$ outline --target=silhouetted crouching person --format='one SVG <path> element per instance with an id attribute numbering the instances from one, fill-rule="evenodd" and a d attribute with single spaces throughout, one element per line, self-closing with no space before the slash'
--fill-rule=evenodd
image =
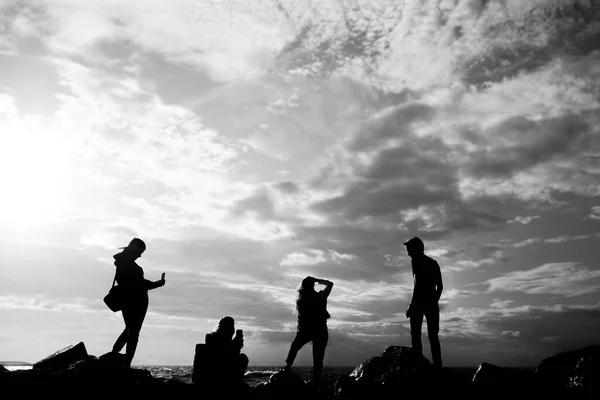
<path id="1" fill-rule="evenodd" d="M 208 376 L 201 379 L 211 384 L 238 381 L 244 377 L 249 361 L 248 357 L 241 352 L 243 345 L 243 334 L 242 330 L 235 330 L 234 323 L 234 318 L 227 316 L 220 320 L 216 331 L 206 334 L 205 342 L 209 365 L 207 365 Z M 231 337 L 235 334 L 235 337 Z"/>
<path id="2" fill-rule="evenodd" d="M 327 299 L 332 290 L 333 284 L 331 281 L 314 278 L 309 276 L 302 280 L 301 286 L 298 290 L 298 297 L 296 303 L 296 309 L 298 317 L 297 330 L 296 336 L 292 343 L 287 357 L 285 370 L 289 371 L 291 368 L 299 350 L 308 342 L 312 341 L 313 351 L 313 376 L 315 381 L 320 381 L 322 374 L 325 351 L 328 341 L 328 336 L 327 319 L 331 318 L 327 310 Z M 314 283 L 322 284 L 327 287 L 323 290 L 318 292 L 314 290 Z"/>
<path id="3" fill-rule="evenodd" d="M 432 354 L 433 364 L 435 367 L 442 368 L 441 348 L 438 335 L 439 331 L 439 307 L 438 303 L 443 289 L 441 271 L 438 263 L 433 259 L 424 254 L 424 244 L 419 238 L 415 237 L 404 243 L 407 248 L 408 254 L 412 260 L 412 269 L 415 282 L 411 302 L 405 316 L 410 319 L 412 346 L 416 360 L 420 359 L 422 355 L 421 333 L 423 318 L 426 317 L 428 335 Z"/>
<path id="4" fill-rule="evenodd" d="M 141 329 L 148 307 L 149 301 L 147 291 L 164 286 L 165 282 L 164 277 L 164 272 L 162 279 L 158 281 L 150 281 L 145 279 L 143 269 L 135 262 L 146 249 L 145 243 L 140 238 L 135 238 L 130 241 L 127 247 L 123 248 L 121 252 L 113 256 L 116 268 L 116 283 L 123 288 L 125 295 L 125 302 L 122 309 L 122 313 L 125 324 L 125 328 L 114 344 L 112 351 L 114 353 L 119 353 L 126 344 L 126 353 L 124 366 L 129 368 L 134 357 L 138 342 Z"/>

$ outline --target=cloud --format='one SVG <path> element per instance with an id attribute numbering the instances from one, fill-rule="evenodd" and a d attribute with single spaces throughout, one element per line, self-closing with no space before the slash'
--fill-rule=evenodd
<path id="1" fill-rule="evenodd" d="M 414 102 L 400 105 L 384 111 L 379 114 L 370 124 L 372 126 L 366 126 L 362 132 L 349 144 L 348 149 L 354 152 L 362 152 L 370 150 L 379 146 L 394 138 L 400 138 L 404 136 L 409 136 L 411 125 L 420 122 L 430 122 L 435 115 L 435 109 L 428 105 L 421 103 Z"/>
<path id="2" fill-rule="evenodd" d="M 571 297 L 592 293 L 600 288 L 600 282 L 597 281 L 600 276 L 600 271 L 591 270 L 576 263 L 570 262 L 565 263 L 550 263 L 528 270 L 511 272 L 502 276 L 485 281 L 489 286 L 488 292 L 504 291 L 511 292 L 523 292 L 529 294 L 550 294 Z"/>
<path id="3" fill-rule="evenodd" d="M 507 252 L 502 247 L 496 246 L 489 246 L 489 245 L 479 249 L 479 257 L 468 259 L 464 254 L 457 260 L 450 261 L 445 265 L 444 269 L 451 271 L 461 271 L 504 263 L 509 259 Z"/>
<path id="4" fill-rule="evenodd" d="M 323 251 L 317 250 L 309 250 L 310 255 L 302 253 L 291 253 L 287 255 L 280 263 L 280 265 L 285 266 L 317 265 L 321 263 L 326 262 Z"/>
<path id="5" fill-rule="evenodd" d="M 530 239 L 526 239 L 520 242 L 515 243 L 513 246 L 516 248 L 524 247 L 530 245 L 541 242 L 539 238 L 528 238 Z"/>
<path id="6" fill-rule="evenodd" d="M 297 185 L 293 182 L 289 181 L 282 181 L 284 182 L 280 182 L 273 186 L 277 189 L 283 192 L 283 193 L 292 194 L 297 193 L 299 189 Z"/>
<path id="7" fill-rule="evenodd" d="M 224 81 L 262 74 L 265 67 L 293 33 L 280 15 L 272 8 L 256 4 L 213 2 L 201 5 L 187 0 L 179 0 L 175 2 L 157 1 L 150 3 L 135 1 L 129 3 L 90 1 L 84 8 L 77 1 L 62 1 L 59 8 L 52 2 L 42 1 L 32 5 L 15 5 L 20 26 L 42 26 L 48 46 L 55 51 L 70 54 L 90 55 L 93 46 L 101 41 L 129 40 L 146 49 L 163 53 L 176 62 L 189 64 L 207 70 L 214 79 Z M 197 37 L 205 38 L 198 42 Z"/>
<path id="8" fill-rule="evenodd" d="M 263 190 L 256 193 L 237 202 L 234 209 L 232 211 L 233 214 L 241 214 L 247 212 L 252 212 L 257 214 L 262 220 L 270 220 L 274 218 L 276 214 L 275 208 L 272 200 L 267 192 Z"/>
<path id="9" fill-rule="evenodd" d="M 304 73 L 317 75 L 337 71 L 389 90 L 399 90 L 407 86 L 418 89 L 439 85 L 446 85 L 459 78 L 475 84 L 512 78 L 520 71 L 534 69 L 546 62 L 557 52 L 566 51 L 586 52 L 595 47 L 586 44 L 596 31 L 588 28 L 584 18 L 577 20 L 568 20 L 555 10 L 561 8 L 580 16 L 595 17 L 596 6 L 582 6 L 574 2 L 551 3 L 540 1 L 523 3 L 514 1 L 502 3 L 461 1 L 457 2 L 433 2 L 398 4 L 387 2 L 374 5 L 358 2 L 351 6 L 334 3 L 317 7 L 313 1 L 308 9 L 285 2 L 280 3 L 288 16 L 301 23 L 303 28 L 285 50 L 285 56 L 278 60 L 287 67 L 291 64 Z M 557 30 L 555 23 L 562 22 Z"/>
<path id="10" fill-rule="evenodd" d="M 454 289 L 444 290 L 442 295 L 443 299 L 450 299 L 448 300 L 459 298 L 466 298 L 471 296 L 477 294 L 477 291 L 471 290 L 458 289 L 452 288 Z"/>
<path id="11" fill-rule="evenodd" d="M 0 308 L 7 310 L 23 310 L 46 311 L 56 312 L 77 313 L 89 313 L 98 312 L 98 311 L 90 308 L 90 302 L 85 299 L 76 299 L 76 301 L 70 302 L 62 302 L 46 299 L 42 296 L 30 297 L 20 297 L 12 295 L 0 297 Z"/>
<path id="12" fill-rule="evenodd" d="M 592 211 L 588 218 L 596 220 L 600 219 L 600 206 L 594 206 L 593 208 L 592 206 Z"/>
<path id="13" fill-rule="evenodd" d="M 593 237 L 593 235 L 585 234 L 579 235 L 573 235 L 569 236 L 567 235 L 563 235 L 547 238 L 538 238 L 540 237 L 529 238 L 513 244 L 513 247 L 518 248 L 529 246 L 535 244 L 554 244 L 565 243 L 575 241 L 584 240 Z"/>
<path id="14" fill-rule="evenodd" d="M 423 206 L 433 206 L 453 198 L 457 193 L 454 181 L 453 171 L 443 160 L 432 155 L 444 152 L 444 145 L 436 140 L 411 141 L 409 136 L 402 145 L 384 150 L 378 154 L 366 166 L 358 166 L 355 170 L 352 179 L 343 194 L 320 202 L 314 205 L 315 210 L 326 213 L 332 217 L 347 218 L 354 220 L 364 217 L 375 217 L 396 214 Z"/>
<path id="15" fill-rule="evenodd" d="M 510 118 L 491 128 L 489 132 L 484 133 L 492 142 L 502 134 L 501 144 L 492 143 L 493 147 L 473 155 L 467 167 L 467 173 L 478 178 L 485 177 L 496 177 L 503 178 L 512 176 L 514 173 L 553 159 L 559 154 L 563 157 L 568 157 L 571 153 L 571 147 L 584 145 L 579 140 L 589 129 L 589 125 L 577 115 L 566 115 L 556 119 L 552 118 L 539 121 L 534 121 L 522 117 Z"/>
<path id="16" fill-rule="evenodd" d="M 536 219 L 538 219 L 541 217 L 538 215 L 534 215 L 532 216 L 517 216 L 513 219 L 508 222 L 511 223 L 519 223 L 525 225 L 529 224 L 530 223 Z"/>
<path id="17" fill-rule="evenodd" d="M 509 305 L 514 303 L 514 301 L 512 300 L 503 300 L 505 301 L 497 300 L 497 298 L 492 304 L 491 302 L 490 307 L 493 308 L 499 308 L 501 309 L 508 308 Z"/>

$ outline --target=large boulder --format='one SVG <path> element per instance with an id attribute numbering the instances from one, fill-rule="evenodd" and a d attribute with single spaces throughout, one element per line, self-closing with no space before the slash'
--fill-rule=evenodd
<path id="1" fill-rule="evenodd" d="M 586 355 L 579 360 L 572 374 L 569 376 L 568 387 L 576 390 L 579 392 L 583 393 L 589 398 L 600 398 L 600 356 L 596 355 Z"/>
<path id="2" fill-rule="evenodd" d="M 367 360 L 354 369 L 350 376 L 354 378 L 359 384 L 364 383 L 389 384 L 402 377 L 413 374 L 418 370 L 428 370 L 432 368 L 430 363 L 425 357 L 421 355 L 416 359 L 412 348 L 404 346 L 389 346 L 381 355 L 373 357 Z"/>
<path id="3" fill-rule="evenodd" d="M 266 400 L 293 399 L 310 399 L 315 398 L 315 390 L 294 373 L 287 371 L 280 371 L 271 375 L 267 382 L 263 382 L 255 386 L 253 390 L 253 397 L 256 399 Z"/>
<path id="4" fill-rule="evenodd" d="M 7 372 L 9 371 L 4 365 L 0 364 L 0 373 L 3 372 Z"/>
<path id="5" fill-rule="evenodd" d="M 57 362 L 55 367 L 48 367 L 2 373 L 2 389 L 11 392 L 18 392 L 20 397 L 26 398 L 58 396 L 63 399 L 68 398 L 79 399 L 88 395 L 96 397 L 137 398 L 190 398 L 195 397 L 193 386 L 173 379 L 155 378 L 148 370 L 135 368 L 123 368 L 123 355 L 108 353 L 102 356 L 98 357 L 88 355 L 85 359 L 73 362 L 66 366 L 66 361 Z"/>
<path id="6" fill-rule="evenodd" d="M 334 388 L 334 395 L 341 398 L 352 398 L 356 395 L 358 388 L 358 384 L 354 378 L 346 374 L 342 374 L 340 378 L 336 382 Z"/>
<path id="7" fill-rule="evenodd" d="M 88 354 L 84 342 L 79 342 L 78 344 L 65 347 L 39 361 L 33 365 L 33 370 L 44 369 L 59 369 L 64 368 L 75 362 L 85 360 L 88 358 Z"/>
<path id="8" fill-rule="evenodd" d="M 517 389 L 521 394 L 525 391 L 529 392 L 534 390 L 532 370 L 517 368 L 506 368 L 497 366 L 483 361 L 478 368 L 472 379 L 474 388 L 482 392 L 492 393 L 507 392 L 514 393 Z"/>
<path id="9" fill-rule="evenodd" d="M 597 359 L 600 355 L 600 345 L 592 345 L 577 350 L 560 353 L 542 360 L 535 370 L 534 374 L 539 386 L 551 390 L 555 389 L 560 390 L 567 388 L 572 387 L 571 381 L 577 374 L 576 369 L 578 365 L 584 359 Z M 590 361 L 584 361 L 579 370 L 583 372 L 585 365 Z M 583 383 L 583 375 L 581 381 Z M 594 364 L 591 361 L 590 365 Z"/>
<path id="10" fill-rule="evenodd" d="M 415 356 L 412 348 L 404 346 L 389 346 L 381 355 L 370 358 L 358 366 L 348 377 L 344 376 L 337 381 L 335 386 L 336 396 L 343 398 L 358 398 L 378 396 L 392 396 L 398 393 L 423 393 L 437 388 L 433 383 L 443 378 L 444 372 L 435 368 L 431 364 L 423 355 Z"/>

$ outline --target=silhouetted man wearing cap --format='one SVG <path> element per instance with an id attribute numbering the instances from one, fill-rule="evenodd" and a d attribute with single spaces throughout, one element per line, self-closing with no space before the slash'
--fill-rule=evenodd
<path id="1" fill-rule="evenodd" d="M 408 254 L 412 260 L 412 269 L 415 283 L 411 302 L 405 316 L 410 319 L 412 346 L 417 361 L 422 354 L 421 331 L 423 317 L 426 318 L 428 334 L 434 366 L 440 368 L 442 367 L 441 349 L 438 336 L 439 328 L 439 308 L 438 304 L 443 288 L 440 268 L 437 262 L 433 259 L 424 254 L 424 244 L 419 238 L 415 237 L 404 243 L 407 249 Z"/>

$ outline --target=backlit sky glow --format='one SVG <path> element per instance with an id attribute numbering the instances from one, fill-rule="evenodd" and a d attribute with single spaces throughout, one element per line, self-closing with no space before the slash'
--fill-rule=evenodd
<path id="1" fill-rule="evenodd" d="M 394 344 L 411 345 L 405 312 L 412 289 L 411 265 L 401 241 L 416 235 L 424 239 L 427 253 L 440 262 L 445 289 L 442 296 L 441 341 L 445 365 L 476 365 L 483 361 L 504 365 L 535 365 L 540 359 L 560 351 L 595 343 L 600 326 L 600 267 L 598 263 L 600 211 L 600 2 L 593 0 L 376 0 L 193 1 L 189 0 L 0 0 L 0 346 L 0 358 L 35 362 L 62 347 L 84 341 L 91 355 L 107 353 L 124 325 L 120 315 L 109 312 L 101 301 L 113 279 L 112 255 L 135 235 L 145 240 L 149 248 L 138 262 L 153 281 L 166 271 L 167 285 L 150 293 L 150 306 L 134 364 L 192 364 L 194 347 L 223 315 L 231 315 L 245 332 L 245 348 L 252 365 L 282 365 L 293 337 L 295 288 L 308 274 L 336 282 L 329 302 L 330 338 L 325 361 L 327 365 L 354 365 Z M 312 364 L 310 346 L 300 352 L 296 365 Z M 431 356 L 424 329 L 424 355 Z"/>

